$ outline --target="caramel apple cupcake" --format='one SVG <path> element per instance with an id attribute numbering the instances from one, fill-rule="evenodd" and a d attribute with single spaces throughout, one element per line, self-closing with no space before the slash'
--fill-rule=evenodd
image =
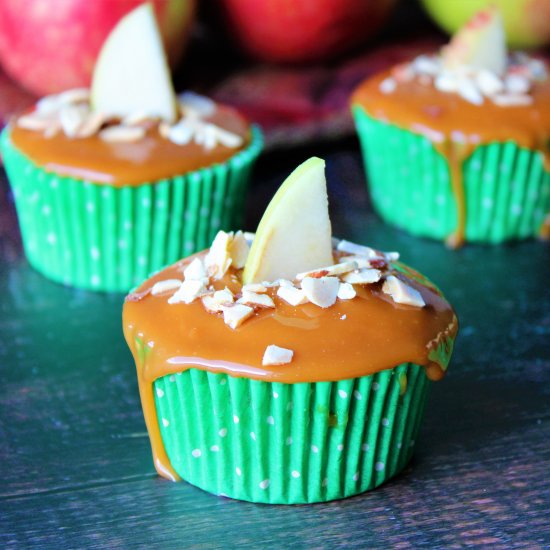
<path id="1" fill-rule="evenodd" d="M 417 235 L 444 240 L 453 248 L 465 242 L 494 243 L 537 236 L 548 238 L 550 225 L 550 80 L 545 62 L 518 52 L 507 54 L 501 16 L 495 7 L 490 7 L 475 16 L 439 54 L 422 56 L 377 75 L 361 84 L 352 96 L 352 109 L 362 147 L 372 200 L 375 208 L 384 220 Z"/>
<path id="2" fill-rule="evenodd" d="M 230 229 L 240 224 L 249 173 L 261 149 L 262 139 L 259 131 L 234 110 L 192 93 L 175 96 L 151 5 L 143 5 L 122 19 L 107 40 L 97 62 L 91 90 L 77 89 L 41 99 L 32 110 L 15 119 L 2 133 L 0 144 L 7 173 L 13 190 L 26 256 L 33 267 L 54 281 L 86 289 L 110 291 L 127 291 L 153 271 L 207 246 L 220 228 Z M 129 50 L 134 52 L 132 59 L 127 59 Z"/>
<path id="3" fill-rule="evenodd" d="M 152 276 L 127 297 L 123 309 L 123 333 L 135 359 L 141 400 L 152 447 L 154 464 L 159 474 L 173 481 L 182 479 L 211 493 L 254 502 L 296 504 L 340 499 L 372 489 L 399 473 L 412 457 L 430 383 L 441 379 L 447 370 L 457 330 L 457 317 L 439 290 L 423 276 L 398 261 L 398 253 L 384 253 L 368 247 L 331 238 L 323 160 L 312 158 L 294 171 L 272 199 L 255 234 L 219 232 L 209 249 L 184 259 Z"/>

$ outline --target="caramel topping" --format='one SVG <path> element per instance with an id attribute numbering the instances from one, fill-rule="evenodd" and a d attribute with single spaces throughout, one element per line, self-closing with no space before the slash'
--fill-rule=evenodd
<path id="1" fill-rule="evenodd" d="M 331 307 L 323 308 L 311 303 L 293 306 L 276 294 L 280 287 L 262 287 L 262 296 L 269 296 L 276 306 L 253 310 L 252 316 L 235 329 L 228 326 L 220 316 L 208 310 L 199 298 L 190 303 L 169 303 L 172 288 L 165 293 L 152 291 L 161 281 L 182 280 L 184 271 L 196 257 L 204 258 L 205 252 L 179 262 L 153 276 L 127 297 L 123 310 L 123 328 L 125 337 L 135 359 L 142 405 L 151 441 L 155 466 L 160 475 L 173 480 L 179 479 L 171 466 L 162 442 L 154 401 L 153 384 L 156 378 L 194 368 L 260 380 L 286 383 L 332 381 L 369 375 L 405 362 L 413 362 L 425 366 L 428 377 L 436 381 L 444 375 L 458 326 L 454 311 L 434 286 L 419 274 L 399 263 L 391 264 L 387 271 L 419 293 L 425 303 L 424 307 L 400 305 L 384 292 L 381 281 L 366 285 L 354 285 L 356 295 L 350 299 L 338 299 Z M 216 291 L 229 290 L 235 297 L 244 293 L 240 280 L 241 271 L 230 267 L 221 278 L 212 282 Z M 274 350 L 288 354 L 287 361 L 265 359 L 267 350 Z"/>
<path id="2" fill-rule="evenodd" d="M 16 125 L 12 125 L 11 136 L 13 144 L 36 164 L 49 171 L 63 175 L 117 186 L 136 185 L 182 174 L 225 161 L 234 155 L 239 149 L 231 148 L 221 145 L 209 150 L 198 144 L 192 142 L 184 146 L 176 144 L 161 136 L 157 124 L 153 124 L 147 129 L 145 137 L 133 142 L 106 141 L 95 135 L 80 139 L 69 138 L 61 132 L 46 138 L 41 133 L 21 128 Z M 243 118 L 231 108 L 219 106 L 215 112 L 204 120 L 244 138 L 244 148 L 250 139 L 249 126 Z"/>
<path id="3" fill-rule="evenodd" d="M 459 143 L 482 144 L 497 142 L 515 141 L 520 147 L 541 151 L 547 158 L 550 153 L 546 142 L 550 134 L 550 78 L 534 83 L 530 94 L 534 102 L 528 105 L 501 107 L 488 100 L 479 106 L 471 103 L 456 94 L 440 92 L 430 83 L 424 85 L 420 79 L 413 79 L 398 84 L 390 94 L 384 92 L 379 88 L 382 81 L 391 76 L 392 71 L 388 70 L 366 81 L 357 89 L 352 98 L 352 104 L 362 106 L 373 117 L 425 136 L 436 144 L 450 141 Z"/>
<path id="4" fill-rule="evenodd" d="M 277 287 L 267 288 L 267 294 L 277 307 L 258 309 L 240 328 L 232 329 L 219 317 L 207 312 L 200 299 L 188 304 L 169 303 L 170 294 L 155 294 L 147 291 L 163 279 L 182 279 L 182 272 L 191 260 L 185 259 L 157 274 L 142 285 L 126 301 L 124 308 L 124 327 L 126 339 L 136 356 L 136 338 L 151 348 L 143 377 L 150 383 L 160 376 L 193 367 L 257 379 L 289 383 L 309 381 L 331 381 L 367 375 L 410 361 L 426 366 L 432 379 L 440 379 L 447 364 L 432 365 L 427 344 L 452 327 L 450 337 L 455 336 L 456 320 L 453 310 L 437 290 L 419 275 L 401 264 L 396 264 L 391 272 L 421 294 L 426 306 L 421 308 L 397 304 L 382 290 L 382 283 L 354 286 L 358 295 L 351 300 L 340 300 L 326 309 L 311 303 L 293 306 L 277 296 Z M 263 352 L 271 343 L 295 351 L 292 368 L 276 366 L 265 368 L 262 364 Z M 239 273 L 231 268 L 222 278 L 213 283 L 216 290 L 228 289 L 237 297 L 241 292 Z"/>

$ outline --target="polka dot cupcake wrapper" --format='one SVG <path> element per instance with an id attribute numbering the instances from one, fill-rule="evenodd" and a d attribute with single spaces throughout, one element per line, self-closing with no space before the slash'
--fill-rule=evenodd
<path id="1" fill-rule="evenodd" d="M 8 128 L 3 132 L 0 143 L 17 210 L 26 256 L 35 269 L 54 281 L 85 289 L 125 292 L 146 278 L 150 273 L 208 246 L 219 229 L 233 229 L 240 226 L 244 208 L 244 197 L 251 169 L 261 150 L 262 140 L 260 131 L 254 127 L 251 145 L 226 162 L 180 176 L 134 187 L 117 187 L 79 180 L 50 173 L 35 165 L 10 143 Z"/>
<path id="2" fill-rule="evenodd" d="M 331 382 L 287 384 L 256 381 L 193 369 L 160 378 L 154 384 L 157 413 L 163 443 L 172 466 L 181 478 L 211 493 L 259 503 L 297 504 L 334 500 L 358 494 L 378 486 L 402 470 L 411 457 L 423 413 L 429 383 L 424 368 L 411 364 L 402 365 L 367 377 Z"/>
<path id="3" fill-rule="evenodd" d="M 355 106 L 353 112 L 365 162 L 373 205 L 384 220 L 413 234 L 444 240 L 457 229 L 457 207 L 451 184 L 447 162 L 427 138 L 370 117 L 361 107 Z M 543 224 L 550 211 L 550 172 L 544 170 L 543 156 L 538 152 L 522 148 L 511 142 L 480 145 L 463 164 L 466 216 L 465 237 L 468 242 L 493 243 L 539 236 Z"/>

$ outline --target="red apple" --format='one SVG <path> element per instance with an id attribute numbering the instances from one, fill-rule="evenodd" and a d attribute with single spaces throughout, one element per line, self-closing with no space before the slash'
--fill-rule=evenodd
<path id="1" fill-rule="evenodd" d="M 27 89 L 38 95 L 56 93 L 66 89 L 90 85 L 90 80 L 96 57 L 106 37 L 121 17 L 143 2 L 143 0 L 22 0 L 1 0 L 0 5 L 0 61 L 8 74 Z M 152 0 L 171 64 L 175 64 L 183 52 L 195 14 L 196 0 Z"/>
<path id="2" fill-rule="evenodd" d="M 259 59 L 272 62 L 305 62 L 322 60 L 339 54 L 357 45 L 373 34 L 381 26 L 396 0 L 220 0 L 225 10 L 226 17 L 232 32 L 245 51 Z"/>

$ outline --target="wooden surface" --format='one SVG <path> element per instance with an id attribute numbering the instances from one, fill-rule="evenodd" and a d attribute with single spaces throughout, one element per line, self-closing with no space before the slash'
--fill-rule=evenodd
<path id="1" fill-rule="evenodd" d="M 330 201 L 335 235 L 388 250 L 401 250 L 402 258 L 438 283 L 458 312 L 462 328 L 447 378 L 433 387 L 414 461 L 401 476 L 372 492 L 339 502 L 295 507 L 257 505 L 215 497 L 185 483 L 175 484 L 157 477 L 153 467 L 138 396 L 135 369 L 121 334 L 121 295 L 94 294 L 63 287 L 45 279 L 29 267 L 22 254 L 15 215 L 3 176 L 0 190 L 0 547 L 17 548 L 280 548 L 462 548 L 466 546 L 533 549 L 550 547 L 550 500 L 548 478 L 550 467 L 550 359 L 548 346 L 550 331 L 549 246 L 537 241 L 498 247 L 469 246 L 453 253 L 438 243 L 418 239 L 386 226 L 370 211 L 356 140 L 349 140 L 326 146 L 268 155 L 260 161 L 249 197 L 246 229 L 253 229 L 270 196 L 292 168 L 312 153 L 327 157 Z"/>

